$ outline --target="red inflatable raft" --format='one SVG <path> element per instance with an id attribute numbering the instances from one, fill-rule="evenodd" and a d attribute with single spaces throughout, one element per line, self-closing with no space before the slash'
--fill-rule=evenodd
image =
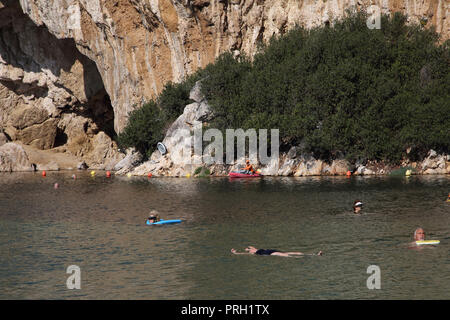
<path id="1" fill-rule="evenodd" d="M 246 178 L 257 177 L 261 177 L 262 175 L 257 173 L 253 174 L 247 174 L 236 172 L 230 172 L 229 175 L 229 177 L 240 178 Z"/>

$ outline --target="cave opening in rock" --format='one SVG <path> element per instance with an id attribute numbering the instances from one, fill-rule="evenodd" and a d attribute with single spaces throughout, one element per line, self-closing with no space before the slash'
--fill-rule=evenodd
<path id="1" fill-rule="evenodd" d="M 86 112 L 83 115 L 92 119 L 97 126 L 99 130 L 104 132 L 112 139 L 114 139 L 116 135 L 114 127 L 114 113 L 111 102 L 110 97 L 103 86 L 97 93 L 88 100 Z"/>
<path id="2" fill-rule="evenodd" d="M 66 133 L 62 130 L 59 128 L 57 128 L 54 145 L 55 148 L 61 146 L 65 145 L 67 143 L 68 137 Z"/>
<path id="3" fill-rule="evenodd" d="M 102 78 L 95 62 L 78 50 L 75 40 L 71 38 L 58 38 L 49 31 L 45 25 L 37 26 L 22 9 L 19 2 L 14 0 L 3 0 L 4 7 L 0 7 L 0 59 L 4 66 L 1 83 L 4 92 L 3 96 L 9 98 L 9 103 L 0 104 L 0 125 L 6 127 L 17 127 L 17 123 L 9 116 L 19 109 L 24 109 L 23 117 L 29 117 L 25 112 L 31 107 L 48 112 L 48 118 L 58 119 L 54 123 L 56 135 L 48 135 L 48 139 L 55 139 L 45 145 L 52 147 L 62 146 L 70 140 L 72 132 L 66 130 L 65 124 L 59 124 L 59 119 L 63 119 L 64 114 L 70 114 L 87 119 L 89 124 L 83 131 L 93 136 L 100 131 L 105 132 L 113 140 L 116 135 L 114 128 L 114 112 L 110 98 L 105 88 Z M 29 126 L 39 126 L 45 119 L 36 120 L 31 119 L 25 123 Z M 16 140 L 20 140 L 21 135 L 17 134 Z"/>
<path id="4" fill-rule="evenodd" d="M 82 106 L 82 108 L 75 108 L 75 110 L 81 110 L 80 115 L 91 119 L 97 127 L 99 131 L 105 132 L 111 139 L 115 139 L 116 135 L 114 127 L 114 112 L 110 98 L 105 88 L 102 78 L 95 62 L 86 56 L 79 53 L 74 40 L 70 39 L 72 41 L 73 47 L 78 53 L 82 57 L 80 61 L 83 63 L 83 76 L 84 90 L 87 100 Z"/>

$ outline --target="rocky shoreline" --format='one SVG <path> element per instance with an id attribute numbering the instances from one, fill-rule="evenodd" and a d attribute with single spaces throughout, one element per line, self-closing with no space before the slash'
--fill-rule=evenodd
<path id="1" fill-rule="evenodd" d="M 238 170 L 244 165 L 245 159 L 239 159 L 233 164 L 217 164 L 205 165 L 204 157 L 208 155 L 198 156 L 192 152 L 183 153 L 183 149 L 188 142 L 192 146 L 194 136 L 186 136 L 187 132 L 193 132 L 192 124 L 206 124 L 213 116 L 207 101 L 201 93 L 200 87 L 201 83 L 197 82 L 190 92 L 190 99 L 195 102 L 186 105 L 183 112 L 168 129 L 163 142 L 168 152 L 163 156 L 159 150 L 154 151 L 149 160 L 144 162 L 142 155 L 129 149 L 125 154 L 118 151 L 116 145 L 105 135 L 105 143 L 96 143 L 97 147 L 94 151 L 96 155 L 95 160 L 87 164 L 83 159 L 58 148 L 47 150 L 38 150 L 32 147 L 13 142 L 9 142 L 6 136 L 0 132 L 0 172 L 30 171 L 41 170 L 75 170 L 80 169 L 107 170 L 115 171 L 117 175 L 147 176 L 149 173 L 153 176 L 186 177 L 195 176 L 197 171 L 206 172 L 212 176 L 227 176 L 230 171 Z M 406 159 L 399 165 L 395 166 L 375 161 L 366 161 L 353 164 L 343 159 L 337 159 L 329 163 L 320 159 L 316 159 L 310 154 L 304 152 L 301 146 L 292 146 L 288 152 L 279 154 L 278 162 L 274 160 L 268 165 L 262 166 L 258 163 L 254 163 L 255 168 L 259 168 L 262 175 L 271 176 L 346 176 L 349 170 L 353 175 L 387 175 L 404 171 L 411 170 L 411 174 L 427 175 L 432 174 L 450 174 L 450 154 L 437 154 L 434 150 L 430 150 L 426 158 L 419 162 L 412 162 Z M 97 136 L 103 136 L 101 131 Z"/>
<path id="2" fill-rule="evenodd" d="M 114 171 L 116 175 L 146 176 L 150 174 L 154 177 L 194 177 L 196 169 L 201 168 L 209 170 L 210 176 L 227 176 L 229 172 L 240 169 L 243 165 L 242 161 L 231 165 L 220 165 L 198 166 L 193 165 L 177 166 L 171 161 L 168 155 L 157 157 L 158 160 L 141 161 L 142 156 L 137 153 L 129 151 L 127 155 L 119 162 L 93 166 L 88 166 L 84 161 L 78 162 L 62 162 L 57 159 L 47 159 L 46 163 L 33 163 L 24 148 L 19 144 L 9 142 L 0 147 L 0 172 L 31 172 L 36 171 L 83 170 L 87 169 L 96 170 L 109 170 Z M 417 162 L 404 161 L 401 165 L 395 166 L 369 161 L 363 164 L 353 165 L 343 159 L 335 160 L 330 163 L 316 159 L 309 155 L 296 155 L 296 147 L 292 147 L 288 153 L 281 154 L 278 169 L 268 166 L 260 166 L 256 163 L 255 167 L 261 169 L 261 173 L 266 176 L 291 176 L 295 177 L 306 176 L 346 176 L 349 170 L 353 175 L 389 175 L 397 172 L 402 174 L 408 169 L 414 175 L 425 175 L 450 174 L 450 155 L 438 155 L 434 150 L 430 150 L 429 154 L 423 161 Z"/>
<path id="3" fill-rule="evenodd" d="M 266 42 L 274 35 L 282 35 L 300 22 L 307 28 L 329 23 L 332 17 L 341 17 L 350 6 L 349 1 L 260 1 L 248 0 L 229 3 L 225 1 L 163 2 L 124 1 L 114 5 L 107 1 L 95 2 L 76 0 L 70 2 L 58 0 L 49 5 L 44 0 L 0 0 L 0 172 L 89 169 L 114 171 L 118 174 L 165 176 L 192 176 L 201 165 L 183 164 L 189 162 L 203 162 L 196 156 L 175 154 L 185 141 L 179 129 L 191 130 L 193 121 L 207 122 L 210 115 L 208 106 L 197 85 L 191 93 L 192 103 L 186 106 L 184 112 L 169 129 L 163 142 L 169 152 L 163 156 L 157 150 L 147 162 L 142 162 L 142 156 L 130 150 L 120 153 L 113 137 L 125 127 L 128 114 L 144 101 L 155 99 L 168 81 L 177 82 L 213 61 L 221 53 L 231 51 L 236 57 L 242 54 L 253 56 L 257 51 L 257 42 Z M 280 154 L 278 167 L 272 164 L 261 168 L 263 174 L 279 176 L 344 175 L 349 170 L 359 175 L 389 174 L 400 168 L 410 167 L 414 174 L 449 174 L 449 156 L 430 150 L 427 158 L 417 163 L 404 162 L 398 167 L 372 162 L 352 164 L 342 159 L 327 163 L 303 152 L 301 146 L 295 146 L 285 153 Z M 434 25 L 444 40 L 450 37 L 443 1 L 426 0 L 418 4 L 406 3 L 400 7 L 394 2 L 387 4 L 375 1 L 385 11 L 401 11 L 408 14 L 410 22 L 421 21 L 429 27 Z M 241 165 L 242 161 L 232 165 L 212 165 L 204 167 L 214 176 L 224 176 Z M 374 2 L 364 0 L 356 3 L 358 11 Z"/>
<path id="4" fill-rule="evenodd" d="M 377 175 L 405 174 L 405 171 L 410 170 L 412 175 L 425 175 L 450 174 L 450 155 L 438 155 L 434 150 L 430 150 L 429 154 L 423 161 L 417 162 L 404 161 L 402 164 L 397 166 L 370 161 L 354 165 L 343 159 L 335 160 L 330 163 L 316 159 L 309 155 L 296 155 L 295 152 L 296 147 L 292 147 L 289 152 L 281 155 L 278 168 L 267 166 L 261 166 L 257 164 L 253 167 L 260 169 L 263 176 L 291 176 L 295 177 L 308 176 L 346 176 L 350 170 L 352 175 L 360 176 Z M 232 165 L 222 165 L 196 166 L 194 165 L 180 166 L 175 165 L 166 154 L 157 160 L 150 160 L 139 165 L 123 166 L 116 174 L 121 175 L 128 174 L 134 176 L 147 176 L 150 172 L 153 177 L 163 176 L 176 177 L 187 177 L 196 176 L 195 172 L 200 167 L 209 171 L 211 176 L 227 176 L 229 172 L 240 169 L 243 165 L 243 160 Z"/>

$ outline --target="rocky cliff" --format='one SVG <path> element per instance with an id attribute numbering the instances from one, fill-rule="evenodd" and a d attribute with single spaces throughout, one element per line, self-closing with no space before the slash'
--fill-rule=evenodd
<path id="1" fill-rule="evenodd" d="M 180 81 L 189 74 L 213 61 L 221 53 L 230 49 L 237 55 L 244 53 L 251 56 L 257 51 L 258 43 L 264 42 L 274 35 L 282 34 L 298 23 L 310 27 L 328 22 L 343 15 L 346 9 L 354 7 L 359 9 L 372 4 L 379 6 L 382 12 L 403 11 L 411 21 L 419 21 L 428 26 L 435 26 L 445 40 L 450 36 L 450 28 L 448 16 L 449 2 L 444 0 L 249 0 L 0 0 L 0 130 L 11 140 L 43 150 L 59 150 L 79 159 L 85 159 L 93 166 L 120 159 L 111 137 L 126 125 L 127 115 L 135 106 L 159 93 L 167 81 Z"/>

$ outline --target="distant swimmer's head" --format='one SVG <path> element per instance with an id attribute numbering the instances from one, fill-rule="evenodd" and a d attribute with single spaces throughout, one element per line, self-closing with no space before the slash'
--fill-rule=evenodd
<path id="1" fill-rule="evenodd" d="M 363 205 L 362 201 L 358 200 L 355 200 L 353 206 L 354 213 L 357 214 L 361 213 L 361 212 Z"/>
<path id="2" fill-rule="evenodd" d="M 417 241 L 421 241 L 425 240 L 425 233 L 423 229 L 421 228 L 417 228 L 414 233 L 414 240 Z"/>

